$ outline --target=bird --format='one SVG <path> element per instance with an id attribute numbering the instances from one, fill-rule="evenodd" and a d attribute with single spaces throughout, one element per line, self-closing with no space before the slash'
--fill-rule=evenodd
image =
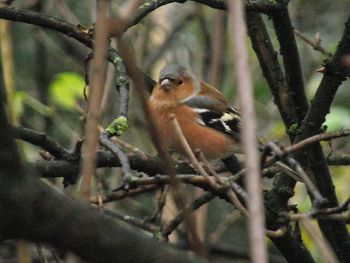
<path id="1" fill-rule="evenodd" d="M 186 152 L 174 127 L 172 121 L 175 116 L 184 136 L 192 150 L 200 150 L 208 160 L 224 160 L 235 154 L 242 154 L 241 131 L 241 119 L 239 110 L 229 105 L 223 94 L 217 89 L 204 81 L 199 79 L 187 68 L 177 64 L 171 64 L 166 66 L 160 71 L 158 80 L 151 94 L 149 101 L 149 106 L 160 136 L 163 138 L 163 142 L 168 149 L 186 157 Z M 297 175 L 292 169 L 282 162 L 278 162 L 277 165 L 295 179 L 300 180 Z"/>

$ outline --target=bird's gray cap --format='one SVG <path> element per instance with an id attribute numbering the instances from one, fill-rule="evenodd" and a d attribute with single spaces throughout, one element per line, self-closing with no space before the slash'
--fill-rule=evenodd
<path id="1" fill-rule="evenodd" d="M 188 70 L 184 67 L 180 65 L 176 64 L 172 64 L 165 67 L 160 71 L 159 78 L 160 80 L 167 79 L 175 80 L 180 78 L 183 77 L 190 77 L 191 75 Z"/>

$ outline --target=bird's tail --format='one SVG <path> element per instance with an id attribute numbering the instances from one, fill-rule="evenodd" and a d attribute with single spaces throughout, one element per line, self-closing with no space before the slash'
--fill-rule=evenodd
<path id="1" fill-rule="evenodd" d="M 296 172 L 290 167 L 286 164 L 280 161 L 277 161 L 276 163 L 275 161 L 275 165 L 279 168 L 280 168 L 281 171 L 284 172 L 295 180 L 299 182 L 303 182 L 303 181 L 300 177 L 298 173 Z"/>

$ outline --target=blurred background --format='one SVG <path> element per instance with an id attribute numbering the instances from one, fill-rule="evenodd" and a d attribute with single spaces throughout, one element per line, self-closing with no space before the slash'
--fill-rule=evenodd
<path id="1" fill-rule="evenodd" d="M 5 91 L 5 76 L 12 80 L 10 84 L 13 94 L 13 105 L 16 123 L 35 130 L 44 132 L 67 148 L 72 148 L 77 140 L 83 136 L 84 118 L 87 104 L 84 99 L 85 75 L 84 59 L 90 54 L 91 50 L 64 35 L 35 26 L 1 21 L 1 29 L 0 44 L 2 48 L 0 63 L 1 72 L 0 77 L 1 92 Z M 160 69 L 168 63 L 177 63 L 190 68 L 199 76 L 222 91 L 231 105 L 237 107 L 232 51 L 230 43 L 232 33 L 228 25 L 227 14 L 193 2 L 182 4 L 173 4 L 164 6 L 151 13 L 138 24 L 127 31 L 128 41 L 135 53 L 139 67 L 156 81 Z M 315 50 L 298 36 L 301 34 L 314 41 L 321 41 L 321 45 L 330 53 L 334 52 L 343 30 L 350 8 L 350 1 L 308 0 L 293 0 L 289 7 L 294 27 L 300 33 L 296 37 L 299 49 L 305 86 L 308 99 L 312 99 L 322 77 L 317 71 L 328 56 Z M 213 200 L 205 214 L 203 236 L 214 244 L 228 244 L 233 247 L 246 248 L 248 243 L 244 221 L 232 207 L 221 200 Z M 285 129 L 261 71 L 254 51 L 250 48 L 250 63 L 255 90 L 256 107 L 258 118 L 258 135 L 265 141 L 273 140 L 288 145 Z M 75 25 L 79 24 L 87 28 L 93 25 L 95 18 L 95 0 L 15 0 L 13 6 L 38 12 L 61 19 Z M 129 115 L 129 129 L 121 139 L 145 152 L 154 154 L 155 151 L 148 135 L 142 108 L 133 88 L 131 88 Z M 347 80 L 338 91 L 326 124 L 328 132 L 350 127 L 350 84 Z M 154 195 L 144 195 L 134 198 L 112 203 L 108 205 L 125 213 L 142 218 L 149 216 L 156 207 Z M 115 78 L 113 65 L 109 65 L 101 124 L 104 128 L 111 122 L 118 112 L 118 94 L 115 87 Z M 331 167 L 339 201 L 343 202 L 349 196 L 350 176 L 350 168 L 345 166 Z M 346 137 L 324 145 L 325 154 L 350 152 L 350 140 Z M 121 173 L 118 168 L 99 169 L 98 174 L 107 180 L 106 191 L 116 186 Z M 307 211 L 310 207 L 309 199 L 304 187 L 298 184 L 295 190 L 296 194 L 291 203 L 297 203 L 300 211 Z M 39 149 L 29 144 L 21 143 L 21 147 L 25 160 L 32 161 L 39 159 Z M 111 15 L 123 13 L 124 0 L 114 0 L 109 2 Z M 318 252 L 305 233 L 304 237 L 306 245 L 311 251 L 317 262 L 321 262 Z M 264 17 L 276 50 L 279 48 L 270 19 Z M 62 188 L 61 179 L 57 179 L 56 183 L 58 188 Z M 250 41 L 247 36 L 247 45 L 250 47 Z"/>

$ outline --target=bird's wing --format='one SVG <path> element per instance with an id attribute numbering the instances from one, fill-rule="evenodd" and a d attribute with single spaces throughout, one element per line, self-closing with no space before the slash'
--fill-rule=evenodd
<path id="1" fill-rule="evenodd" d="M 203 96 L 197 96 L 187 100 L 184 104 L 190 107 L 197 113 L 199 117 L 197 122 L 202 125 L 209 127 L 222 132 L 230 136 L 234 140 L 241 143 L 241 136 L 240 132 L 241 128 L 241 119 L 238 110 L 232 107 L 225 109 L 227 110 L 222 111 L 215 109 L 214 105 L 216 105 L 214 99 Z M 287 165 L 280 161 L 275 163 L 281 170 L 294 179 L 298 181 L 302 181 L 298 173 L 297 173 Z M 262 151 L 263 147 L 262 142 L 259 142 L 259 150 Z"/>
<path id="2" fill-rule="evenodd" d="M 230 107 L 225 109 L 224 111 L 220 110 L 215 107 L 216 103 L 215 99 L 210 98 L 206 96 L 196 96 L 184 102 L 184 104 L 192 108 L 199 116 L 198 123 L 205 126 L 209 127 L 224 133 L 230 136 L 234 140 L 240 142 L 241 140 L 240 130 L 241 128 L 241 121 L 238 110 Z"/>

